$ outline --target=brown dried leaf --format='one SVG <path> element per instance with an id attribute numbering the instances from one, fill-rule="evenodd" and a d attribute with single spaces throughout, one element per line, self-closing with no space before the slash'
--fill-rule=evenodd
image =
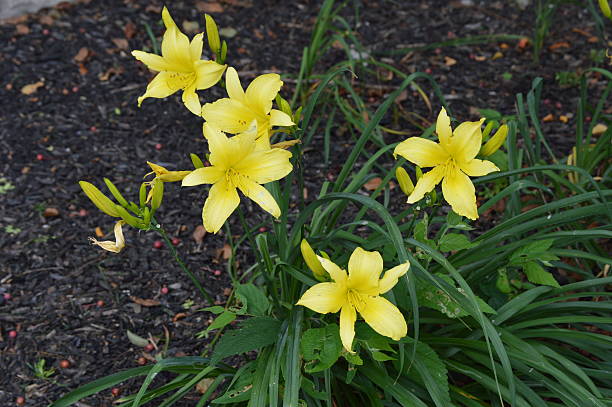
<path id="1" fill-rule="evenodd" d="M 36 92 L 40 87 L 44 86 L 44 82 L 40 81 L 37 82 L 32 84 L 30 84 L 26 85 L 21 88 L 21 93 L 25 95 L 30 95 Z"/>
<path id="2" fill-rule="evenodd" d="M 553 114 L 549 114 L 547 115 L 542 119 L 544 123 L 545 122 L 550 122 L 554 120 L 554 116 Z"/>
<path id="3" fill-rule="evenodd" d="M 196 8 L 199 12 L 210 13 L 221 13 L 225 10 L 224 9 L 222 5 L 216 2 L 200 1 L 199 1 L 195 4 Z"/>
<path id="4" fill-rule="evenodd" d="M 73 58 L 74 61 L 78 63 L 80 62 L 81 63 L 86 61 L 94 54 L 91 50 L 86 47 L 82 47 L 78 52 Z"/>
<path id="5" fill-rule="evenodd" d="M 86 75 L 88 72 L 88 70 L 83 63 L 78 63 L 78 67 L 80 75 Z"/>
<path id="6" fill-rule="evenodd" d="M 222 258 L 225 260 L 231 259 L 230 258 L 232 254 L 232 250 L 228 243 L 223 246 L 223 248 L 217 250 L 217 258 L 221 257 Z"/>
<path id="7" fill-rule="evenodd" d="M 570 44 L 568 42 L 564 41 L 559 41 L 561 42 L 557 42 L 549 46 L 549 50 L 553 51 L 558 49 L 561 48 L 570 48 Z"/>
<path id="8" fill-rule="evenodd" d="M 206 231 L 203 226 L 204 225 L 198 225 L 195 229 L 192 234 L 192 236 L 196 243 L 201 244 L 207 232 Z"/>
<path id="9" fill-rule="evenodd" d="M 364 188 L 369 191 L 372 191 L 378 188 L 382 182 L 382 180 L 380 177 L 377 177 L 373 178 L 364 184 Z"/>
<path id="10" fill-rule="evenodd" d="M 54 217 L 59 216 L 60 213 L 58 209 L 57 208 L 49 207 L 50 208 L 46 208 L 43 212 L 43 216 L 46 217 Z"/>
<path id="11" fill-rule="evenodd" d="M 143 299 L 138 297 L 132 296 L 130 296 L 130 299 L 135 303 L 145 307 L 149 307 L 158 306 L 161 304 L 160 301 L 153 299 Z"/>
<path id="12" fill-rule="evenodd" d="M 98 77 L 101 81 L 105 81 L 109 80 L 110 77 L 114 75 L 119 75 L 123 73 L 124 73 L 125 69 L 124 68 L 120 66 L 121 67 L 112 67 L 107 70 L 99 75 Z"/>
<path id="13" fill-rule="evenodd" d="M 30 33 L 30 30 L 28 26 L 24 24 L 18 24 L 14 27 L 16 28 L 16 33 L 19 35 L 26 35 Z"/>
<path id="14" fill-rule="evenodd" d="M 162 9 L 162 7 L 158 5 L 154 5 L 150 4 L 146 6 L 145 11 L 147 12 L 151 12 L 155 14 L 160 14 Z"/>
<path id="15" fill-rule="evenodd" d="M 126 50 L 129 48 L 129 44 L 126 38 L 112 38 L 112 41 L 119 49 Z"/>
<path id="16" fill-rule="evenodd" d="M 131 22 L 128 22 L 125 26 L 123 31 L 126 38 L 129 39 L 133 38 L 137 31 L 137 29 L 135 25 Z"/>
<path id="17" fill-rule="evenodd" d="M 444 57 L 445 63 L 445 65 L 450 66 L 452 66 L 456 64 L 457 62 L 457 60 L 453 58 L 446 56 Z"/>
<path id="18" fill-rule="evenodd" d="M 98 238 L 101 238 L 105 236 L 105 234 L 100 227 L 96 227 L 95 229 L 95 233 Z"/>
<path id="19" fill-rule="evenodd" d="M 49 15 L 43 15 L 39 18 L 39 22 L 42 24 L 47 25 L 53 25 L 54 21 L 55 21 L 54 18 Z"/>
<path id="20" fill-rule="evenodd" d="M 203 394 L 206 393 L 215 379 L 211 378 L 204 378 L 196 384 L 196 389 L 199 393 Z"/>

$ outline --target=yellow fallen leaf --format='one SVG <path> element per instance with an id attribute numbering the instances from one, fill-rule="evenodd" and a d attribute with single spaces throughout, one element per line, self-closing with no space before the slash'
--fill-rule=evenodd
<path id="1" fill-rule="evenodd" d="M 25 95 L 30 95 L 36 92 L 40 87 L 44 86 L 44 82 L 40 81 L 37 82 L 32 84 L 30 84 L 26 85 L 21 88 L 21 93 Z"/>

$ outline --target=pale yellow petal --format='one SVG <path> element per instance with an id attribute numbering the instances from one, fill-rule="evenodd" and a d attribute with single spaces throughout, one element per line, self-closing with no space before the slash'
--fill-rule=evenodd
<path id="1" fill-rule="evenodd" d="M 233 99 L 226 98 L 218 100 L 213 103 L 208 103 L 203 106 L 202 111 L 202 117 L 208 122 L 214 125 L 224 132 L 235 134 L 241 133 L 247 130 L 252 120 L 256 119 L 255 114 L 246 106 L 240 102 Z"/>
<path id="2" fill-rule="evenodd" d="M 237 71 L 232 67 L 228 67 L 226 74 L 226 88 L 229 98 L 234 99 L 238 101 L 243 102 L 245 97 L 245 93 L 241 85 Z"/>
<path id="3" fill-rule="evenodd" d="M 198 33 L 200 34 L 195 35 L 191 41 L 189 48 L 190 52 L 190 57 L 192 61 L 198 61 L 200 60 L 202 56 L 203 44 L 203 33 Z"/>
<path id="4" fill-rule="evenodd" d="M 225 179 L 222 179 L 211 187 L 208 197 L 205 202 L 202 213 L 203 225 L 208 232 L 217 233 L 230 215 L 231 215 L 238 205 L 240 201 L 236 188 L 228 184 Z"/>
<path id="5" fill-rule="evenodd" d="M 397 283 L 399 278 L 406 274 L 409 271 L 410 263 L 406 262 L 395 267 L 385 272 L 383 277 L 379 281 L 379 294 L 383 294 L 392 289 Z"/>
<path id="6" fill-rule="evenodd" d="M 399 155 L 403 157 L 407 160 L 421 167 L 431 167 L 443 164 L 449 159 L 449 155 L 441 146 L 441 145 L 430 140 L 418 137 L 411 137 L 397 145 L 394 151 L 394 155 Z"/>
<path id="7" fill-rule="evenodd" d="M 482 142 L 482 135 L 481 126 L 484 120 L 483 118 L 479 121 L 473 122 L 464 122 L 455 128 L 451 140 L 449 152 L 457 162 L 467 162 L 475 158 L 480 150 Z"/>
<path id="8" fill-rule="evenodd" d="M 182 186 L 194 186 L 204 184 L 213 184 L 217 182 L 224 177 L 225 171 L 219 168 L 214 166 L 204 167 L 196 169 L 192 171 L 186 176 L 182 180 Z"/>
<path id="9" fill-rule="evenodd" d="M 280 208 L 272 195 L 266 188 L 246 177 L 241 176 L 239 179 L 238 187 L 243 194 L 251 199 L 267 212 L 276 218 L 280 217 L 281 213 Z"/>
<path id="10" fill-rule="evenodd" d="M 330 260 L 320 256 L 316 256 L 323 267 L 328 273 L 332 279 L 343 287 L 346 287 L 347 278 L 348 278 L 346 271 L 342 269 Z"/>
<path id="11" fill-rule="evenodd" d="M 99 241 L 94 238 L 89 238 L 92 244 L 96 245 L 107 251 L 118 253 L 125 247 L 125 241 L 124 236 L 122 230 L 122 225 L 125 224 L 125 221 L 121 220 L 115 223 L 114 229 L 115 241 Z"/>
<path id="12" fill-rule="evenodd" d="M 339 284 L 330 282 L 316 284 L 308 289 L 299 300 L 296 305 L 302 305 L 316 312 L 324 314 L 338 312 L 346 302 L 346 290 L 342 288 Z"/>
<path id="13" fill-rule="evenodd" d="M 376 251 L 367 251 L 359 247 L 357 247 L 350 256 L 348 267 L 348 287 L 357 291 L 362 294 L 373 295 L 377 295 L 379 287 L 379 277 L 383 269 L 383 260 L 381 255 Z"/>
<path id="14" fill-rule="evenodd" d="M 306 239 L 302 239 L 300 246 L 302 256 L 308 267 L 312 272 L 317 279 L 321 281 L 325 280 L 328 274 L 321 264 L 312 248 L 309 244 Z"/>
<path id="15" fill-rule="evenodd" d="M 185 105 L 189 111 L 196 115 L 200 116 L 201 112 L 201 106 L 199 98 L 195 90 L 195 82 L 193 85 L 185 89 L 182 94 L 182 100 Z"/>
<path id="16" fill-rule="evenodd" d="M 166 29 L 168 29 L 173 28 L 171 27 L 177 28 L 176 24 L 172 18 L 166 6 L 164 6 L 162 10 L 162 20 L 164 24 Z"/>
<path id="17" fill-rule="evenodd" d="M 408 198 L 408 203 L 414 203 L 420 200 L 424 197 L 425 193 L 432 191 L 435 187 L 442 179 L 445 173 L 445 166 L 436 166 L 431 170 L 423 175 L 418 181 L 412 193 Z"/>
<path id="18" fill-rule="evenodd" d="M 374 330 L 380 334 L 391 338 L 395 340 L 398 340 L 407 335 L 407 324 L 402 314 L 396 306 L 386 299 L 378 296 L 365 298 L 365 306 L 359 312 L 367 324 L 371 326 Z"/>
<path id="19" fill-rule="evenodd" d="M 190 45 L 188 37 L 184 34 L 175 26 L 167 29 L 163 36 L 161 48 L 163 58 L 172 66 L 172 70 L 179 72 L 188 72 L 193 71 L 193 61 L 191 60 Z"/>
<path id="20" fill-rule="evenodd" d="M 450 205 L 453 211 L 458 214 L 473 220 L 477 219 L 478 217 L 475 192 L 474 186 L 468 176 L 457 168 L 456 168 L 447 172 L 442 183 L 442 189 L 444 198 Z"/>
<path id="21" fill-rule="evenodd" d="M 210 88 L 220 81 L 222 76 L 225 69 L 226 65 L 221 65 L 213 61 L 208 61 L 202 60 L 196 62 L 195 67 L 196 75 L 196 79 L 195 84 L 197 89 L 201 90 Z"/>
<path id="22" fill-rule="evenodd" d="M 140 106 L 143 100 L 150 97 L 155 98 L 164 98 L 174 93 L 180 89 L 180 87 L 176 87 L 174 82 L 170 80 L 170 73 L 166 72 L 159 72 L 154 78 L 148 85 L 145 94 L 138 98 L 138 106 Z"/>
<path id="23" fill-rule="evenodd" d="M 292 166 L 289 160 L 293 154 L 289 151 L 275 148 L 276 149 L 254 151 L 236 164 L 235 168 L 239 173 L 247 176 L 254 181 L 260 184 L 264 184 L 270 182 L 281 179 L 292 171 Z"/>
<path id="24" fill-rule="evenodd" d="M 164 60 L 164 58 L 158 55 L 141 51 L 136 50 L 131 53 L 137 60 L 142 62 L 150 69 L 156 71 L 164 71 L 169 70 L 170 65 Z"/>
<path id="25" fill-rule="evenodd" d="M 346 304 L 342 306 L 340 316 L 340 328 L 339 326 L 340 335 L 343 346 L 348 352 L 353 353 L 352 348 L 352 343 L 354 339 L 355 334 L 355 330 L 354 326 L 356 319 L 356 312 L 354 307 L 350 304 Z"/>
<path id="26" fill-rule="evenodd" d="M 270 125 L 273 126 L 292 126 L 295 124 L 287 114 L 281 111 L 276 109 L 272 109 L 270 112 Z"/>
<path id="27" fill-rule="evenodd" d="M 496 171 L 501 171 L 495 164 L 490 161 L 477 159 L 474 159 L 466 163 L 460 163 L 460 169 L 464 172 L 469 176 L 483 176 Z"/>
<path id="28" fill-rule="evenodd" d="M 167 171 L 167 172 L 157 177 L 160 180 L 164 182 L 174 182 L 183 180 L 186 176 L 192 172 L 193 171 Z"/>
<path id="29" fill-rule="evenodd" d="M 260 75 L 251 82 L 246 91 L 246 99 L 249 106 L 259 114 L 267 115 L 270 111 L 272 107 L 272 102 L 278 93 L 283 84 L 278 74 L 271 73 L 269 74 Z"/>
<path id="30" fill-rule="evenodd" d="M 206 121 L 203 125 L 203 134 L 207 141 L 210 153 L 209 160 L 213 166 L 223 169 L 228 169 L 232 156 L 229 140 L 225 134 L 215 126 Z"/>
<path id="31" fill-rule="evenodd" d="M 437 119 L 436 126 L 436 132 L 438 136 L 441 146 L 446 149 L 449 145 L 452 134 L 452 130 L 449 117 L 444 107 L 443 107 L 440 112 Z"/>

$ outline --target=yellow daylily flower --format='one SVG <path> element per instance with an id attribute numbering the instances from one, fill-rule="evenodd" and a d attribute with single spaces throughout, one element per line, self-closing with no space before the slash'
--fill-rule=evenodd
<path id="1" fill-rule="evenodd" d="M 290 126 L 295 125 L 288 114 L 276 109 L 272 109 L 272 103 L 283 84 L 278 74 L 268 74 L 260 75 L 252 81 L 245 92 L 242 87 L 236 70 L 231 66 L 226 73 L 226 87 L 229 98 L 220 99 L 212 103 L 205 104 L 202 109 L 202 117 L 208 122 L 226 133 L 237 134 L 247 131 L 253 120 L 256 120 L 258 131 L 257 139 L 262 142 L 265 146 L 269 146 L 270 129 L 274 126 Z"/>
<path id="2" fill-rule="evenodd" d="M 182 186 L 193 186 L 203 184 L 213 184 L 204 205 L 202 215 L 204 228 L 209 232 L 217 233 L 226 220 L 236 208 L 240 201 L 237 189 L 251 199 L 276 218 L 280 216 L 280 209 L 273 197 L 262 185 L 285 177 L 293 169 L 289 159 L 293 155 L 288 151 L 276 148 L 270 149 L 263 149 L 255 143 L 257 133 L 256 129 L 230 138 L 209 123 L 204 123 L 203 129 L 204 135 L 208 142 L 210 151 L 209 159 L 211 166 L 196 169 L 183 179 Z"/>
<path id="3" fill-rule="evenodd" d="M 203 46 L 203 33 L 197 34 L 190 42 L 187 36 L 181 32 L 170 15 L 166 7 L 163 8 L 162 17 L 166 30 L 161 44 L 162 56 L 141 51 L 132 51 L 132 55 L 137 59 L 147 65 L 149 69 L 159 72 L 149 84 L 144 95 L 138 98 L 138 106 L 140 106 L 143 100 L 150 97 L 157 98 L 164 98 L 182 89 L 182 101 L 189 110 L 196 115 L 200 115 L 201 109 L 200 101 L 195 91 L 209 88 L 215 85 L 220 79 L 226 67 L 215 62 L 201 59 Z"/>
<path id="4" fill-rule="evenodd" d="M 126 223 L 124 220 L 116 221 L 114 228 L 115 241 L 99 241 L 91 236 L 89 239 L 93 244 L 98 246 L 107 251 L 118 253 L 125 247 L 125 241 L 124 236 L 122 230 L 122 225 Z"/>
<path id="5" fill-rule="evenodd" d="M 475 122 L 462 122 L 453 132 L 446 111 L 443 107 L 437 119 L 436 130 L 440 143 L 417 137 L 411 137 L 397 145 L 394 151 L 394 155 L 399 155 L 421 167 L 434 167 L 429 172 L 424 174 L 418 181 L 414 190 L 408 198 L 408 203 L 414 203 L 422 199 L 425 193 L 432 191 L 438 183 L 442 182 L 442 191 L 445 199 L 456 213 L 474 220 L 478 218 L 475 190 L 469 176 L 482 176 L 500 169 L 491 162 L 486 160 L 474 159 L 481 149 L 482 139 L 481 125 L 485 119 Z"/>
<path id="6" fill-rule="evenodd" d="M 379 278 L 383 268 L 383 259 L 379 253 L 366 251 L 361 248 L 356 248 L 349 259 L 348 273 L 329 260 L 318 256 L 318 259 L 333 281 L 316 284 L 307 290 L 297 303 L 319 313 L 335 313 L 340 311 L 340 336 L 344 347 L 347 351 L 352 353 L 352 344 L 355 334 L 354 326 L 358 312 L 373 329 L 380 334 L 398 340 L 407 335 L 407 324 L 402 314 L 395 305 L 380 295 L 386 293 L 395 286 L 399 278 L 406 274 L 409 268 L 408 261 L 385 272 L 383 277 Z"/>
<path id="7" fill-rule="evenodd" d="M 149 203 L 154 196 L 156 192 L 163 194 L 163 187 L 162 182 L 172 182 L 181 181 L 186 176 L 192 172 L 190 171 L 169 171 L 164 167 L 147 161 L 147 164 L 151 167 L 152 171 L 146 174 L 145 177 L 155 173 L 155 178 L 152 180 L 144 183 L 150 186 L 150 189 L 147 196 L 146 203 Z M 159 190 L 161 187 L 161 191 Z"/>

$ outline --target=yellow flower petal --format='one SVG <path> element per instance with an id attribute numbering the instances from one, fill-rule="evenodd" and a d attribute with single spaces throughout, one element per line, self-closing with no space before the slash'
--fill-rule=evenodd
<path id="1" fill-rule="evenodd" d="M 302 239 L 300 246 L 300 248 L 303 258 L 306 263 L 308 267 L 316 278 L 321 281 L 325 280 L 328 274 L 321 264 L 312 248 L 309 244 L 306 239 Z"/>
<path id="2" fill-rule="evenodd" d="M 236 188 L 228 184 L 225 179 L 221 179 L 211 187 L 208 197 L 205 202 L 202 214 L 203 224 L 207 232 L 217 233 L 222 226 L 238 205 L 240 201 Z"/>
<path id="3" fill-rule="evenodd" d="M 464 172 L 469 176 L 481 176 L 486 175 L 492 172 L 501 171 L 495 164 L 490 161 L 477 159 L 474 159 L 466 163 L 460 163 L 460 169 Z"/>
<path id="4" fill-rule="evenodd" d="M 394 155 L 399 155 L 421 167 L 431 167 L 443 164 L 450 158 L 449 154 L 444 150 L 441 145 L 426 139 L 418 137 L 411 137 L 397 145 L 394 151 Z"/>
<path id="5" fill-rule="evenodd" d="M 190 72 L 193 68 L 193 63 L 190 52 L 190 43 L 188 37 L 180 31 L 171 17 L 166 7 L 164 7 L 162 14 L 162 18 L 166 27 L 166 31 L 163 36 L 161 48 L 163 57 L 177 67 L 173 70 L 180 72 Z"/>
<path id="6" fill-rule="evenodd" d="M 436 124 L 436 132 L 438 136 L 440 143 L 445 150 L 449 151 L 448 148 L 452 134 L 452 129 L 450 124 L 450 120 L 444 107 L 443 107 L 438 116 Z"/>
<path id="7" fill-rule="evenodd" d="M 198 33 L 200 34 L 195 35 L 193 39 L 191 41 L 190 45 L 189 45 L 190 57 L 192 61 L 196 61 L 200 60 L 202 56 L 203 42 L 203 33 Z"/>
<path id="8" fill-rule="evenodd" d="M 375 331 L 384 336 L 390 337 L 396 341 L 407 335 L 407 324 L 402 314 L 397 307 L 386 299 L 378 296 L 372 297 L 364 297 L 365 301 L 365 306 L 359 312 L 364 319 Z"/>
<path id="9" fill-rule="evenodd" d="M 277 218 L 281 215 L 281 211 L 277 203 L 272 195 L 266 188 L 250 179 L 246 177 L 240 177 L 240 181 L 238 187 L 244 195 L 248 197 L 258 204 L 260 207 L 273 216 Z"/>
<path id="10" fill-rule="evenodd" d="M 445 200 L 450 204 L 453 211 L 458 214 L 473 220 L 477 219 L 478 217 L 476 202 L 475 189 L 469 177 L 457 168 L 448 170 L 442 183 L 442 189 Z"/>
<path id="11" fill-rule="evenodd" d="M 340 328 L 339 328 L 341 340 L 344 348 L 350 353 L 354 353 L 352 350 L 352 343 L 354 339 L 355 333 L 354 325 L 356 320 L 356 312 L 354 307 L 350 304 L 346 304 L 342 306 L 340 316 Z"/>
<path id="12" fill-rule="evenodd" d="M 325 283 L 318 283 L 307 290 L 302 296 L 297 303 L 297 305 L 302 305 L 316 312 L 324 314 L 329 313 L 337 313 L 346 302 L 346 290 L 337 283 L 327 282 Z"/>
<path id="13" fill-rule="evenodd" d="M 241 85 L 237 71 L 232 67 L 228 67 L 226 74 L 226 88 L 229 98 L 239 101 L 243 102 L 245 97 L 245 93 Z"/>
<path id="14" fill-rule="evenodd" d="M 249 106 L 259 114 L 266 115 L 271 112 L 272 102 L 282 87 L 283 83 L 280 79 L 280 75 L 272 73 L 258 76 L 251 82 L 246 91 L 246 99 L 248 102 Z"/>
<path id="15" fill-rule="evenodd" d="M 379 294 L 383 294 L 387 292 L 393 288 L 397 283 L 399 278 L 406 274 L 410 266 L 409 262 L 406 262 L 386 271 L 383 277 L 379 281 Z"/>
<path id="16" fill-rule="evenodd" d="M 169 70 L 170 66 L 164 58 L 158 55 L 141 51 L 136 50 L 131 53 L 137 60 L 142 62 L 150 69 L 156 71 L 164 71 Z"/>
<path id="17" fill-rule="evenodd" d="M 276 148 L 274 149 L 256 151 L 250 154 L 238 163 L 234 168 L 239 172 L 247 176 L 254 181 L 260 184 L 264 184 L 270 182 L 281 179 L 292 171 L 292 166 L 289 160 L 293 154 L 286 150 Z"/>
<path id="18" fill-rule="evenodd" d="M 228 147 L 228 137 L 220 130 L 206 121 L 203 125 L 203 134 L 207 141 L 210 153 L 209 160 L 213 166 L 223 168 L 228 168 L 226 164 L 230 161 L 232 152 Z"/>
<path id="19" fill-rule="evenodd" d="M 351 255 L 348 266 L 349 275 L 348 280 L 348 287 L 357 291 L 362 294 L 377 295 L 378 291 L 379 276 L 383 270 L 383 260 L 379 252 L 373 251 L 366 251 L 358 246 Z"/>
<path id="20" fill-rule="evenodd" d="M 218 83 L 221 78 L 226 67 L 226 65 L 221 65 L 213 61 L 200 60 L 195 63 L 196 79 L 195 86 L 196 84 L 196 89 L 202 90 L 203 89 L 207 89 L 213 86 Z"/>
<path id="21" fill-rule="evenodd" d="M 201 113 L 201 106 L 199 98 L 195 90 L 195 82 L 193 85 L 185 89 L 182 94 L 182 100 L 185 105 L 188 109 L 190 111 L 194 114 L 199 116 Z"/>
<path id="22" fill-rule="evenodd" d="M 157 98 L 164 98 L 174 93 L 181 88 L 176 82 L 171 80 L 171 73 L 163 71 L 165 72 L 159 72 L 154 78 L 148 85 L 145 94 L 138 98 L 138 106 L 140 106 L 143 100 L 150 97 Z"/>
<path id="23" fill-rule="evenodd" d="M 182 186 L 194 186 L 204 184 L 213 184 L 217 182 L 224 177 L 225 174 L 223 170 L 219 168 L 214 166 L 204 167 L 196 169 L 183 178 L 182 182 Z"/>
<path id="24" fill-rule="evenodd" d="M 270 113 L 270 126 L 292 126 L 295 124 L 287 114 L 281 111 L 276 109 L 272 109 Z"/>
<path id="25" fill-rule="evenodd" d="M 475 158 L 480 150 L 482 142 L 482 135 L 481 126 L 484 120 L 483 118 L 479 121 L 475 122 L 464 122 L 455 128 L 453 135 L 451 139 L 450 148 L 449 152 L 457 162 L 467 162 Z"/>
<path id="26" fill-rule="evenodd" d="M 255 115 L 247 106 L 236 100 L 225 98 L 217 100 L 213 103 L 208 103 L 203 106 L 201 115 L 204 119 L 223 131 L 234 134 L 241 133 L 247 130 L 252 120 L 256 119 Z"/>
<path id="27" fill-rule="evenodd" d="M 445 166 L 436 166 L 431 170 L 423 175 L 418 181 L 412 193 L 408 198 L 407 203 L 414 203 L 422 199 L 425 193 L 429 192 L 434 189 L 437 184 L 441 181 L 445 173 Z"/>
<path id="28" fill-rule="evenodd" d="M 334 281 L 339 284 L 343 287 L 346 287 L 347 278 L 348 278 L 347 274 L 345 270 L 343 270 L 330 260 L 320 256 L 316 256 L 323 267 Z"/>
<path id="29" fill-rule="evenodd" d="M 89 238 L 92 244 L 96 245 L 107 251 L 118 253 L 125 247 L 125 241 L 124 236 L 122 230 L 122 225 L 125 224 L 125 221 L 121 220 L 115 223 L 114 230 L 115 242 L 111 241 L 99 241 L 94 238 Z"/>

